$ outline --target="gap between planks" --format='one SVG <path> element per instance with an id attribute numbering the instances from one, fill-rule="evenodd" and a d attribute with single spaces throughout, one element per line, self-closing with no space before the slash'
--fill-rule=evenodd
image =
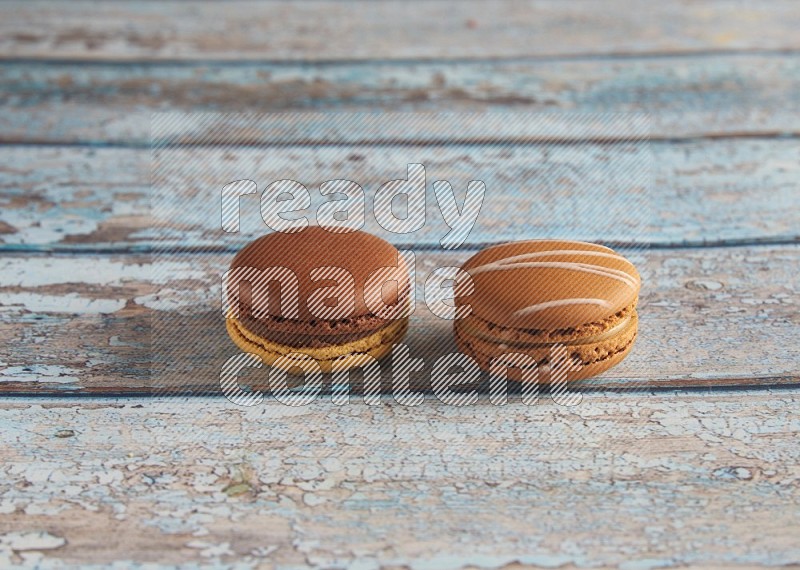
<path id="1" fill-rule="evenodd" d="M 717 49 L 703 49 L 679 51 L 661 51 L 628 53 L 624 52 L 557 54 L 472 57 L 465 56 L 420 58 L 323 59 L 287 60 L 262 58 L 244 59 L 179 59 L 175 58 L 143 59 L 117 59 L 55 58 L 46 56 L 16 57 L 0 54 L 0 64 L 13 66 L 48 65 L 98 67 L 103 66 L 127 68 L 138 66 L 202 67 L 206 66 L 251 67 L 265 66 L 284 67 L 302 66 L 312 68 L 343 66 L 396 65 L 400 66 L 457 64 L 506 63 L 534 63 L 595 61 L 656 60 L 663 59 L 722 58 L 742 56 L 777 57 L 790 57 L 800 55 L 800 48 L 744 48 L 731 50 Z"/>
<path id="2" fill-rule="evenodd" d="M 162 248 L 156 245 L 145 245 L 122 244 L 118 246 L 87 245 L 59 246 L 16 244 L 0 244 L 0 254 L 17 256 L 80 255 L 149 255 L 158 254 L 179 255 L 234 254 L 242 249 L 237 246 L 203 247 L 183 247 L 179 245 Z M 704 240 L 696 242 L 641 243 L 605 241 L 601 240 L 593 242 L 614 249 L 665 250 L 675 250 L 719 248 L 763 247 L 800 244 L 800 236 L 778 236 L 762 238 L 755 237 L 726 240 Z M 397 242 L 393 244 L 397 249 L 430 252 L 446 253 L 453 251 L 435 243 L 411 243 Z M 507 242 L 508 241 L 468 242 L 463 243 L 459 250 L 478 250 Z"/>
<path id="3" fill-rule="evenodd" d="M 345 142 L 328 142 L 324 141 L 302 142 L 245 142 L 239 143 L 179 141 L 159 142 L 92 140 L 60 141 L 55 140 L 26 138 L 22 139 L 4 138 L 0 133 L 0 147 L 65 148 L 146 150 L 167 149 L 211 149 L 224 150 L 247 149 L 283 149 L 338 148 L 354 146 L 393 147 L 438 147 L 459 146 L 469 147 L 514 145 L 523 147 L 547 144 L 549 145 L 576 146 L 587 144 L 616 144 L 639 141 L 643 138 L 606 136 L 588 136 L 584 138 L 571 138 L 567 139 L 542 137 L 528 140 L 509 138 L 459 140 L 455 141 L 441 140 L 408 141 L 361 139 Z M 669 144 L 701 143 L 705 141 L 730 140 L 761 140 L 765 141 L 800 140 L 800 130 L 795 131 L 754 131 L 707 133 L 688 136 L 672 136 L 648 135 L 646 140 L 650 142 Z M 357 113 L 372 111 L 353 111 Z M 503 112 L 495 108 L 494 112 Z"/>

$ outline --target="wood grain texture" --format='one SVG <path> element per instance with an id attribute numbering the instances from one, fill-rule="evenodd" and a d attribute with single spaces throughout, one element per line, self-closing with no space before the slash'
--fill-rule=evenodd
<path id="1" fill-rule="evenodd" d="M 219 367 L 238 351 L 226 335 L 220 304 L 220 282 L 233 254 L 157 255 L 152 265 L 147 257 L 82 255 L 0 257 L 0 332 L 2 393 L 111 394 L 160 393 L 219 393 Z M 800 245 L 678 249 L 628 253 L 642 273 L 644 284 L 640 299 L 640 333 L 631 356 L 603 376 L 579 385 L 586 390 L 698 387 L 797 384 L 800 380 L 797 356 L 800 321 L 797 300 L 800 289 Z M 450 322 L 431 315 L 424 302 L 424 281 L 435 267 L 462 264 L 473 251 L 442 252 L 418 251 L 416 255 L 416 309 L 407 341 L 412 357 L 423 357 L 426 369 L 411 381 L 416 388 L 427 389 L 434 361 L 443 355 L 455 351 Z M 266 370 L 254 370 L 241 381 L 258 388 L 268 386 Z M 391 388 L 390 366 L 384 366 L 386 388 Z"/>
<path id="2" fill-rule="evenodd" d="M 521 60 L 494 62 L 393 62 L 333 63 L 324 65 L 252 63 L 200 63 L 102 64 L 35 62 L 0 63 L 0 142 L 20 142 L 149 144 L 152 112 L 215 111 L 246 113 L 321 110 L 472 111 L 510 109 L 544 112 L 599 113 L 650 112 L 650 135 L 654 138 L 754 135 L 797 135 L 800 131 L 800 61 L 798 55 L 744 55 L 555 61 Z M 212 142 L 220 138 L 221 125 L 211 125 L 203 132 L 181 133 L 186 140 Z M 262 144 L 271 142 L 271 133 L 253 130 L 240 143 Z M 406 139 L 418 142 L 431 134 L 423 125 L 403 132 Z M 588 128 L 574 138 L 599 136 Z"/>
<path id="3" fill-rule="evenodd" d="M 635 568 L 794 567 L 800 559 L 796 537 L 800 526 L 800 459 L 798 409 L 800 394 L 796 388 L 772 391 L 754 390 L 636 394 L 592 393 L 571 409 L 545 399 L 533 405 L 451 407 L 432 402 L 409 409 L 388 400 L 378 407 L 357 403 L 337 408 L 327 399 L 299 408 L 270 403 L 252 409 L 204 399 L 160 403 L 147 399 L 92 399 L 80 403 L 38 398 L 7 401 L 0 405 L 0 423 L 4 430 L 0 471 L 0 563 L 105 565 L 114 560 L 133 569 L 148 562 L 253 568 L 337 567 L 438 569 Z"/>
<path id="4" fill-rule="evenodd" d="M 429 189 L 435 179 L 449 179 L 461 204 L 468 180 L 482 180 L 488 185 L 484 206 L 466 243 L 477 244 L 530 237 L 566 237 L 592 240 L 634 242 L 662 247 L 666 245 L 790 241 L 798 238 L 797 177 L 800 173 L 800 143 L 796 140 L 738 139 L 675 143 L 625 144 L 462 146 L 439 148 L 397 146 L 383 147 L 250 149 L 244 148 L 167 150 L 155 164 L 160 175 L 154 178 L 160 195 L 175 194 L 185 206 L 157 216 L 160 228 L 156 233 L 151 212 L 151 153 L 145 150 L 7 146 L 0 148 L 0 250 L 77 251 L 84 249 L 135 251 L 157 246 L 183 249 L 193 246 L 233 250 L 268 230 L 260 216 L 258 196 L 241 199 L 241 234 L 221 234 L 218 196 L 223 185 L 236 179 L 251 178 L 262 190 L 275 179 L 294 178 L 307 185 L 316 205 L 322 199 L 317 188 L 324 179 L 349 177 L 363 186 L 366 196 L 366 228 L 396 243 L 412 243 L 417 247 L 436 246 L 448 230 L 433 192 L 428 191 L 426 227 L 412 234 L 391 234 L 376 224 L 371 201 L 380 184 L 404 175 L 408 162 L 425 163 Z M 605 208 L 603 217 L 590 214 L 599 204 Z M 638 183 L 650 188 L 643 194 L 634 192 Z"/>
<path id="5" fill-rule="evenodd" d="M 286 1 L 260 2 L 226 2 L 223 6 L 202 2 L 116 2 L 108 6 L 85 2 L 70 2 L 68 7 L 48 2 L 4 2 L 0 22 L 0 50 L 5 57 L 22 58 L 138 60 L 163 59 L 194 59 L 308 61 L 386 59 L 508 58 L 513 57 L 674 53 L 751 50 L 788 50 L 800 48 L 795 30 L 800 27 L 800 17 L 792 0 L 779 0 L 766 3 L 668 1 L 642 6 L 621 0 L 603 2 L 543 0 L 494 2 L 489 10 L 481 2 L 373 2 L 319 1 L 296 3 Z"/>

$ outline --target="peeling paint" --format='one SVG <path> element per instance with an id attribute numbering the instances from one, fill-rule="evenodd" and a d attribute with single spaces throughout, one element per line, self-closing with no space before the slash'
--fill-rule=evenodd
<path id="1" fill-rule="evenodd" d="M 75 258 L 67 257 L 30 258 L 18 257 L 2 257 L 0 261 L 0 287 L 35 287 L 39 286 L 74 283 L 84 287 L 88 285 L 122 285 L 131 281 L 147 281 L 156 284 L 165 284 L 173 280 L 201 279 L 207 274 L 190 262 L 160 261 L 153 264 L 145 263 L 127 263 L 106 258 L 98 258 L 89 265 L 80 266 Z"/>
<path id="2" fill-rule="evenodd" d="M 89 565 L 104 546 L 101 529 L 127 535 L 126 544 L 146 544 L 147 550 L 115 552 L 118 558 L 144 558 L 151 549 L 199 564 L 256 566 L 265 562 L 277 568 L 317 567 L 493 568 L 615 567 L 646 570 L 670 566 L 787 565 L 800 557 L 793 530 L 798 525 L 800 469 L 798 389 L 771 392 L 754 390 L 672 393 L 591 395 L 575 410 L 565 413 L 552 403 L 533 410 L 516 402 L 488 415 L 486 406 L 457 408 L 428 403 L 412 410 L 387 401 L 381 406 L 335 406 L 329 402 L 301 409 L 270 403 L 256 412 L 206 397 L 160 405 L 150 399 L 108 400 L 87 398 L 78 403 L 22 398 L 0 407 L 0 429 L 13 435 L 14 450 L 0 468 L 0 511 L 21 530 L 32 520 L 46 520 L 48 531 L 68 543 L 44 555 L 54 560 L 74 542 L 91 546 L 78 555 Z M 54 436 L 56 426 L 76 435 L 63 439 Z M 431 433 L 453 433 L 458 437 L 432 438 Z"/>
<path id="3" fill-rule="evenodd" d="M 126 299 L 99 299 L 82 297 L 77 293 L 62 295 L 45 295 L 33 293 L 0 293 L 0 306 L 17 306 L 29 311 L 37 312 L 79 314 L 108 314 L 122 309 L 126 303 Z"/>
<path id="4" fill-rule="evenodd" d="M 33 364 L 31 365 L 6 367 L 0 371 L 0 383 L 5 382 L 38 382 L 70 384 L 79 382 L 79 371 L 69 367 L 56 365 L 43 365 Z"/>

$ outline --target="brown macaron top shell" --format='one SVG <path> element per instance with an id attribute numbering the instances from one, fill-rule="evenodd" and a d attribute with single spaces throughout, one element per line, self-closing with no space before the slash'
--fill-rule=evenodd
<path id="1" fill-rule="evenodd" d="M 554 240 L 532 240 L 494 246 L 481 251 L 466 262 L 462 268 L 472 276 L 474 291 L 466 296 L 463 282 L 456 283 L 456 306 L 470 304 L 474 315 L 496 325 L 521 329 L 566 329 L 604 320 L 637 302 L 641 283 L 640 276 L 631 262 L 611 249 L 600 245 L 576 241 Z"/>
<path id="2" fill-rule="evenodd" d="M 402 283 L 408 279 L 408 271 L 394 246 L 379 237 L 360 231 L 345 233 L 334 233 L 317 226 L 310 226 L 299 232 L 291 233 L 274 232 L 257 239 L 241 250 L 232 261 L 231 269 L 250 267 L 259 270 L 275 267 L 284 267 L 294 272 L 298 281 L 298 318 L 289 318 L 284 312 L 282 298 L 280 303 L 270 297 L 267 317 L 256 319 L 250 316 L 250 290 L 242 287 L 239 307 L 242 312 L 240 319 L 250 329 L 255 328 L 293 335 L 302 334 L 340 336 L 378 328 L 390 322 L 371 313 L 364 299 L 364 289 L 368 278 L 375 271 L 385 267 L 400 267 L 393 275 Z M 318 318 L 308 308 L 308 299 L 315 290 L 338 285 L 336 279 L 311 278 L 311 270 L 324 267 L 344 268 L 353 276 L 355 292 L 354 309 L 348 316 L 335 319 Z M 383 300 L 390 305 L 406 300 L 407 287 L 398 291 L 393 287 L 387 287 Z M 228 292 L 232 291 L 235 284 L 229 281 Z"/>

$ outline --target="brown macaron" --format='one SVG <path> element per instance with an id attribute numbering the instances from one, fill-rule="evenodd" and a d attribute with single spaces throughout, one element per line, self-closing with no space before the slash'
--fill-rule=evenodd
<path id="1" fill-rule="evenodd" d="M 638 317 L 636 309 L 641 283 L 640 276 L 631 262 L 610 248 L 585 242 L 553 240 L 532 240 L 489 247 L 469 259 L 462 267 L 471 277 L 473 290 L 469 295 L 464 279 L 456 284 L 456 306 L 471 306 L 471 315 L 455 321 L 454 327 L 457 345 L 461 351 L 475 358 L 482 370 L 491 371 L 493 359 L 509 354 L 524 355 L 525 367 L 547 370 L 555 347 L 566 346 L 565 362 L 569 358 L 566 380 L 586 378 L 604 372 L 621 361 L 630 351 L 637 334 Z M 547 377 L 540 374 L 538 380 L 547 381 Z"/>
<path id="2" fill-rule="evenodd" d="M 392 345 L 403 338 L 408 326 L 408 308 L 411 298 L 409 270 L 395 247 L 379 237 L 360 231 L 334 233 L 316 225 L 295 233 L 273 233 L 262 237 L 249 244 L 236 255 L 226 278 L 226 327 L 233 341 L 243 351 L 259 355 L 266 364 L 295 372 L 302 361 L 310 357 L 317 362 L 323 371 L 344 370 L 366 363 L 363 354 L 378 359 L 390 353 Z"/>

